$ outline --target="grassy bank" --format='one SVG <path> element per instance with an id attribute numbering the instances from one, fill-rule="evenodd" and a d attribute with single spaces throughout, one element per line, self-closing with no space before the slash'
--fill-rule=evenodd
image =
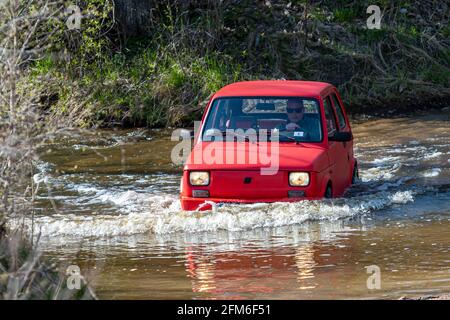
<path id="1" fill-rule="evenodd" d="M 118 27 L 120 21 L 112 19 L 114 10 L 104 6 L 104 1 L 97 0 L 82 8 L 85 13 L 90 12 L 94 19 L 83 22 L 81 30 L 63 33 L 62 49 L 66 52 L 63 59 L 47 56 L 35 62 L 29 79 L 39 85 L 41 77 L 54 78 L 53 85 L 41 89 L 45 106 L 59 113 L 83 112 L 81 126 L 101 125 L 146 126 L 153 127 L 187 125 L 200 117 L 205 101 L 216 90 L 229 83 L 240 80 L 263 79 L 305 79 L 331 82 L 339 88 L 351 113 L 378 113 L 445 106 L 450 96 L 450 33 L 448 8 L 444 2 L 428 1 L 377 1 L 383 13 L 380 30 L 369 30 L 366 26 L 368 1 L 225 1 L 215 4 L 199 1 L 170 1 L 164 4 L 155 4 L 151 21 L 138 32 L 131 35 L 125 35 L 126 26 Z"/>

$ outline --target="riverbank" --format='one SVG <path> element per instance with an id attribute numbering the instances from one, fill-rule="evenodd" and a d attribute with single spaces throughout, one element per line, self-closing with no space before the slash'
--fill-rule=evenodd
<path id="1" fill-rule="evenodd" d="M 350 118 L 354 121 L 363 121 L 369 119 L 384 119 L 404 117 L 411 117 L 438 113 L 442 112 L 446 113 L 450 108 L 450 96 L 446 97 L 431 98 L 425 101 L 414 101 L 412 99 L 400 102 L 391 102 L 391 104 L 381 104 L 369 106 L 369 105 L 360 107 L 355 110 L 351 108 L 347 112 Z"/>
<path id="2" fill-rule="evenodd" d="M 450 294 L 443 294 L 441 295 L 432 295 L 428 296 L 412 297 L 414 298 L 408 297 L 402 297 L 398 299 L 401 300 L 450 300 Z"/>
<path id="3" fill-rule="evenodd" d="M 224 85 L 237 81 L 260 79 L 303 79 L 330 82 L 339 88 L 349 112 L 353 115 L 388 116 L 447 106 L 450 99 L 450 35 L 448 11 L 445 2 L 419 1 L 384 4 L 380 29 L 369 30 L 366 25 L 368 1 L 303 1 L 296 3 L 288 1 L 270 1 L 260 2 L 227 0 L 216 4 L 199 1 L 170 1 L 164 4 L 141 1 L 131 3 L 115 0 L 116 8 L 105 6 L 102 0 L 97 0 L 81 10 L 97 12 L 89 21 L 84 21 L 79 31 L 66 33 L 60 42 L 64 55 L 47 55 L 31 66 L 29 79 L 41 90 L 42 107 L 64 117 L 77 115 L 77 125 L 86 126 L 156 127 L 187 126 L 200 117 L 209 96 Z M 139 6 L 140 14 L 149 19 L 137 19 L 134 6 Z"/>

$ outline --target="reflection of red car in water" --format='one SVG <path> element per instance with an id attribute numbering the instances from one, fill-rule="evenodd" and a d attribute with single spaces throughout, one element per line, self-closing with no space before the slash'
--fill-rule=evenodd
<path id="1" fill-rule="evenodd" d="M 243 203 L 289 201 L 341 196 L 354 180 L 358 173 L 353 151 L 353 143 L 351 129 L 342 101 L 336 88 L 328 83 L 300 81 L 250 81 L 231 84 L 218 91 L 212 98 L 203 116 L 201 125 L 195 139 L 195 145 L 185 164 L 181 186 L 181 205 L 184 210 L 209 209 L 211 202 L 218 203 L 224 202 Z"/>
<path id="2" fill-rule="evenodd" d="M 186 252 L 186 271 L 191 279 L 193 292 L 208 294 L 203 297 L 223 299 L 239 299 L 248 298 L 247 294 L 270 294 L 275 292 L 280 295 L 284 294 L 283 298 L 301 297 L 303 298 L 318 287 L 333 290 L 338 283 L 339 272 L 327 272 L 325 266 L 336 266 L 344 261 L 350 247 L 345 246 L 342 250 L 332 246 L 326 248 L 309 243 L 289 248 L 261 248 L 257 250 L 247 250 L 218 252 L 213 254 L 204 252 L 200 249 L 195 247 L 189 248 Z"/>
<path id="3" fill-rule="evenodd" d="M 243 299 L 247 293 L 270 293 L 285 290 L 287 285 L 293 285 L 301 290 L 303 286 L 314 287 L 314 268 L 316 264 L 313 259 L 314 251 L 310 245 L 300 248 L 301 256 L 297 262 L 295 250 L 281 250 L 277 252 L 270 250 L 261 250 L 256 253 L 248 252 L 224 252 L 211 255 L 187 251 L 187 260 L 186 269 L 192 281 L 192 288 L 193 292 L 213 294 L 220 298 L 225 294 L 227 299 Z M 284 280 L 290 279 L 286 282 L 280 282 L 280 277 Z"/>

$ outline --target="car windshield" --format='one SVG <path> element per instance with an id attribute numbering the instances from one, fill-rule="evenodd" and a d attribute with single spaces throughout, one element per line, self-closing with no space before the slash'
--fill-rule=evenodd
<path id="1" fill-rule="evenodd" d="M 202 141 L 215 141 L 219 136 L 234 137 L 244 139 L 250 136 L 260 140 L 269 141 L 273 141 L 272 137 L 277 133 L 277 138 L 281 142 L 320 142 L 322 139 L 322 131 L 320 117 L 320 108 L 317 100 L 313 98 L 297 97 L 258 97 L 236 98 L 219 98 L 214 100 L 206 119 L 202 134 Z M 261 137 L 267 132 L 270 137 Z"/>

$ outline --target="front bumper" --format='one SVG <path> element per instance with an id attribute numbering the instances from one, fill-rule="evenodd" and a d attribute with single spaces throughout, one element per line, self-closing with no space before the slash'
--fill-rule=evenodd
<path id="1" fill-rule="evenodd" d="M 227 199 L 215 198 L 197 198 L 181 196 L 180 199 L 182 209 L 188 211 L 192 211 L 199 210 L 197 211 L 212 210 L 212 202 L 217 204 L 222 203 L 238 203 L 242 204 L 261 203 L 286 202 L 297 202 L 303 200 L 318 200 L 322 197 L 313 197 L 291 198 L 274 198 L 266 199 L 268 198 L 260 199 L 233 199 L 225 198 Z"/>

